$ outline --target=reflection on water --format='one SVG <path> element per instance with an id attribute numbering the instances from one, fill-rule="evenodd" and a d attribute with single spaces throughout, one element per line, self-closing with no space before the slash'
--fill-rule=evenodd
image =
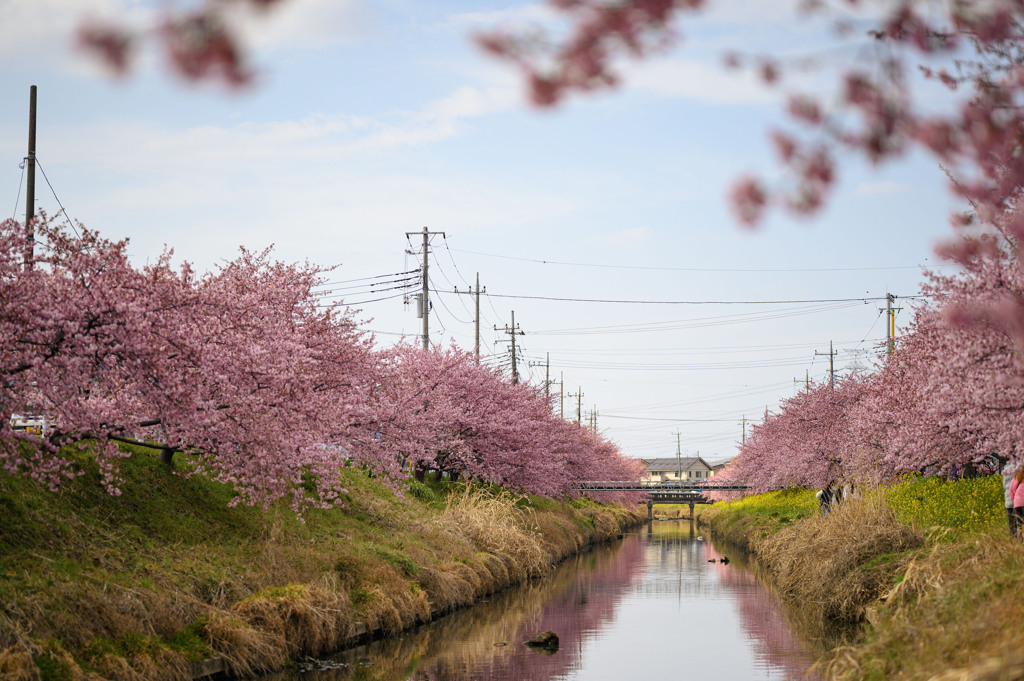
<path id="1" fill-rule="evenodd" d="M 741 556 L 718 550 L 710 542 L 694 535 L 688 521 L 656 521 L 611 546 L 602 546 L 562 564 L 550 577 L 494 596 L 487 602 L 441 619 L 394 640 L 374 642 L 326 659 L 318 670 L 275 674 L 266 680 L 346 681 L 360 679 L 435 681 L 558 681 L 642 678 L 701 678 L 728 681 L 804 679 L 813 657 L 790 632 L 783 609 L 771 592 L 761 586 Z M 560 637 L 560 649 L 554 654 L 539 653 L 521 644 L 533 634 L 550 629 Z"/>

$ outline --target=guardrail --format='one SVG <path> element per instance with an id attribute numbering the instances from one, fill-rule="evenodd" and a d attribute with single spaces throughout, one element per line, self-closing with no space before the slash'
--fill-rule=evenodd
<path id="1" fill-rule="evenodd" d="M 587 481 L 576 483 L 575 487 L 581 491 L 640 491 L 652 493 L 683 493 L 687 492 L 698 493 L 714 491 L 745 491 L 751 489 L 746 481 L 713 481 L 709 480 L 702 482 L 662 482 L 640 481 Z"/>

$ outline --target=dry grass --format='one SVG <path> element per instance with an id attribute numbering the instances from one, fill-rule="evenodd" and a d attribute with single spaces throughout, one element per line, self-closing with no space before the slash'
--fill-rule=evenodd
<path id="1" fill-rule="evenodd" d="M 0 677 L 6 681 L 37 681 L 39 677 L 39 671 L 34 662 L 32 653 L 21 645 L 16 645 L 0 651 Z"/>
<path id="2" fill-rule="evenodd" d="M 867 679 L 958 681 L 1003 681 L 1024 679 L 1024 652 L 1021 645 L 1020 613 L 1024 611 L 1024 545 L 1002 532 L 976 535 L 967 540 L 950 542 L 940 535 L 933 539 L 928 551 L 917 554 L 907 565 L 899 582 L 884 595 L 873 629 L 867 641 L 856 648 L 838 651 L 828 667 L 831 675 L 839 681 Z"/>
<path id="3" fill-rule="evenodd" d="M 506 555 L 529 576 L 541 575 L 551 567 L 554 558 L 545 548 L 535 512 L 517 507 L 515 497 L 506 493 L 494 495 L 467 491 L 450 495 L 439 522 L 447 524 L 453 532 L 461 534 L 480 550 L 499 555 Z"/>
<path id="4" fill-rule="evenodd" d="M 204 638 L 212 650 L 224 659 L 230 674 L 243 677 L 278 668 L 288 660 L 284 643 L 280 636 L 276 636 L 274 631 L 255 628 L 237 616 L 219 613 L 210 616 L 204 627 Z"/>
<path id="5" fill-rule="evenodd" d="M 199 478 L 183 479 L 137 452 L 126 464 L 123 497 L 106 496 L 95 472 L 71 482 L 58 494 L 0 472 L 0 564 L 0 678 L 37 680 L 150 679 L 187 678 L 191 662 L 213 655 L 224 657 L 232 676 L 249 676 L 278 668 L 297 656 L 322 654 L 351 643 L 357 621 L 374 631 L 392 634 L 443 613 L 472 604 L 480 597 L 547 571 L 553 563 L 587 544 L 617 534 L 624 513 L 477 490 L 455 494 L 443 508 L 418 499 L 400 500 L 389 489 L 354 469 L 346 472 L 351 493 L 343 510 L 309 511 L 302 523 L 287 508 L 227 508 L 230 490 Z"/>
<path id="6" fill-rule="evenodd" d="M 888 590 L 897 568 L 904 559 L 897 555 L 923 544 L 923 536 L 898 522 L 892 511 L 877 496 L 867 499 L 850 499 L 837 507 L 825 518 L 813 517 L 784 529 L 771 536 L 755 541 L 754 551 L 775 577 L 774 581 L 781 592 L 803 604 L 813 605 L 827 618 L 857 620 L 863 616 L 865 608 Z"/>

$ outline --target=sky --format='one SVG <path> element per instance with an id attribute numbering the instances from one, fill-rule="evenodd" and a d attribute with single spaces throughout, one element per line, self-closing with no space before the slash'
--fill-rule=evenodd
<path id="1" fill-rule="evenodd" d="M 474 349 L 474 300 L 465 293 L 480 275 L 482 361 L 509 367 L 510 322 L 514 312 L 520 377 L 541 386 L 549 374 L 557 411 L 587 423 L 596 410 L 598 428 L 630 457 L 701 456 L 712 463 L 730 458 L 748 430 L 805 384 L 828 379 L 830 343 L 838 376 L 875 366 L 885 339 L 884 297 L 897 295 L 897 334 L 909 322 L 926 266 L 951 271 L 932 254 L 935 243 L 950 234 L 948 214 L 957 207 L 934 160 L 914 153 L 879 169 L 848 158 L 829 206 L 811 220 L 776 214 L 756 231 L 737 226 L 726 199 L 730 183 L 749 171 L 771 174 L 775 168 L 768 131 L 781 123 L 782 96 L 748 74 L 721 67 L 724 52 L 769 53 L 815 68 L 790 72 L 788 84 L 829 96 L 829 75 L 875 50 L 859 33 L 838 40 L 819 23 L 795 17 L 783 1 L 721 0 L 678 26 L 683 38 L 675 49 L 641 63 L 623 63 L 624 84 L 611 92 L 577 97 L 550 112 L 531 108 L 516 69 L 480 53 L 471 39 L 476 31 L 552 20 L 542 4 L 480 0 L 287 0 L 269 14 L 241 18 L 258 80 L 244 91 L 185 83 L 168 72 L 155 46 L 144 49 L 133 75 L 115 78 L 74 48 L 74 31 L 86 18 L 112 16 L 144 27 L 161 4 L 147 0 L 0 0 L 0 216 L 23 220 L 29 89 L 38 85 L 36 205 L 53 215 L 61 211 L 109 239 L 130 239 L 129 254 L 140 265 L 173 248 L 174 259 L 209 271 L 246 249 L 272 248 L 277 259 L 329 266 L 324 301 L 340 299 L 356 308 L 380 346 L 419 337 L 423 324 L 396 286 L 420 265 L 423 227 L 429 228 L 430 342 Z"/>

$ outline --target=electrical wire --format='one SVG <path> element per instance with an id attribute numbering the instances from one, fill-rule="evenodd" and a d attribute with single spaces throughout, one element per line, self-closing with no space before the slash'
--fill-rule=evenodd
<path id="1" fill-rule="evenodd" d="M 342 298 L 348 296 L 356 296 L 369 294 L 371 295 L 393 290 L 410 291 L 415 290 L 417 286 L 405 284 L 383 288 L 336 293 L 329 291 L 324 292 L 320 294 L 314 294 L 318 299 L 323 300 L 338 298 Z"/>
<path id="2" fill-rule="evenodd" d="M 464 320 L 456 316 L 450 309 L 444 301 L 443 297 L 439 296 L 437 298 L 440 302 L 442 306 L 454 320 L 460 323 L 465 324 L 472 324 L 474 323 L 472 319 L 468 320 Z M 428 283 L 432 284 L 433 283 L 430 279 L 428 274 Z"/>
<path id="3" fill-rule="evenodd" d="M 26 171 L 27 157 L 19 165 L 19 167 L 22 171 L 20 179 L 14 208 L 12 214 L 12 220 L 16 220 L 18 208 L 21 201 L 20 196 Z"/>
<path id="4" fill-rule="evenodd" d="M 327 308 L 338 306 L 353 307 L 360 305 L 403 297 L 406 293 L 402 292 L 403 293 L 394 294 L 372 299 L 357 301 L 336 301 L 332 303 L 318 303 L 316 307 Z"/>
<path id="5" fill-rule="evenodd" d="M 845 303 L 862 303 L 866 304 L 870 301 L 884 300 L 884 297 L 866 297 L 850 298 L 790 300 L 656 300 L 634 299 L 610 299 L 546 296 L 511 294 L 487 294 L 495 298 L 564 302 L 618 304 L 667 305 L 759 305 Z M 914 296 L 904 296 L 904 298 L 926 298 L 925 294 Z"/>
<path id="6" fill-rule="evenodd" d="M 336 286 L 332 286 L 319 291 L 314 291 L 314 295 L 327 295 L 340 290 L 377 290 L 377 287 L 393 284 L 408 284 L 413 285 L 419 281 L 419 277 L 406 277 L 375 282 L 368 284 L 355 284 Z"/>
<path id="7" fill-rule="evenodd" d="M 64 216 L 76 237 L 80 238 L 80 235 L 69 215 L 61 202 L 48 178 L 38 157 L 36 157 L 35 162 L 50 189 Z"/>
<path id="8" fill-rule="evenodd" d="M 406 270 L 401 272 L 357 278 L 332 282 L 327 282 L 317 285 L 318 287 L 329 286 L 333 286 L 339 284 L 345 284 L 376 279 L 381 279 L 391 277 L 400 277 L 411 274 L 416 274 L 422 271 L 418 268 L 411 270 Z"/>
<path id="9" fill-rule="evenodd" d="M 815 306 L 799 308 L 789 308 L 724 315 L 720 315 L 656 322 L 586 327 L 574 327 L 558 329 L 544 329 L 533 331 L 533 335 L 598 335 L 691 329 L 751 322 L 752 321 L 768 321 L 848 309 L 859 306 L 860 302 Z"/>
<path id="10" fill-rule="evenodd" d="M 893 270 L 922 269 L 924 265 L 838 268 L 696 268 L 657 266 L 642 266 L 603 264 L 527 258 L 461 249 L 453 249 L 460 252 L 489 257 L 548 265 L 555 265 L 596 268 L 654 271 L 707 272 L 738 273 L 788 273 L 805 272 L 812 273 L 858 271 L 880 271 Z"/>

